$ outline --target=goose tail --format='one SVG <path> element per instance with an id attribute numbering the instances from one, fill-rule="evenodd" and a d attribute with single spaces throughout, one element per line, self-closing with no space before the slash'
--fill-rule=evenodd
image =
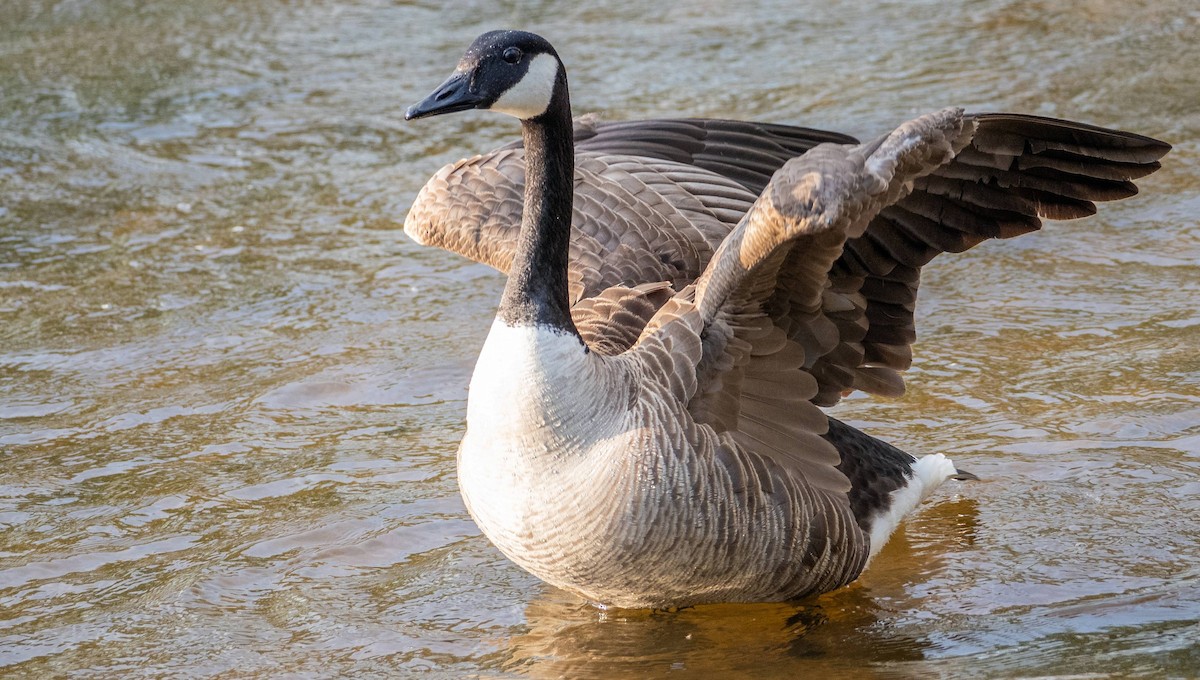
<path id="1" fill-rule="evenodd" d="M 891 492 L 890 505 L 876 514 L 870 526 L 870 547 L 869 560 L 875 557 L 902 521 L 948 479 L 978 479 L 974 474 L 958 470 L 949 458 L 942 454 L 930 454 L 922 457 L 913 464 L 911 474 L 906 484 Z"/>

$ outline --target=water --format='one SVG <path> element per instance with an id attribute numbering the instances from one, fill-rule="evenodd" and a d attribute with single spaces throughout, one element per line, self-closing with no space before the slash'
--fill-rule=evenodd
<path id="1" fill-rule="evenodd" d="M 980 0 L 968 3 L 703 2 L 669 8 L 640 2 L 351 2 L 5 0 L 0 18 L 0 674 L 17 677 L 321 677 L 434 671 L 448 677 L 724 676 L 797 677 L 1195 676 L 1200 673 L 1200 103 L 1200 10 L 1186 0 L 1057 3 Z M 702 607 L 676 612 L 600 612 L 521 573 L 481 537 L 458 500 L 453 468 L 469 373 L 498 298 L 500 275 L 408 241 L 398 229 L 415 191 L 440 164 L 512 140 L 512 122 L 478 113 L 406 125 L 401 111 L 440 82 L 475 34 L 496 27 L 524 27 L 550 36 L 569 64 L 576 108 L 618 118 L 687 114 L 793 122 L 865 135 L 941 105 L 1041 113 L 1136 130 L 1176 144 L 1162 171 L 1141 182 L 1143 196 L 1102 208 L 1099 216 L 935 261 L 923 278 L 916 363 L 905 400 L 848 399 L 838 414 L 915 453 L 946 452 L 985 481 L 946 487 L 893 541 L 857 585 L 801 604 Z"/>

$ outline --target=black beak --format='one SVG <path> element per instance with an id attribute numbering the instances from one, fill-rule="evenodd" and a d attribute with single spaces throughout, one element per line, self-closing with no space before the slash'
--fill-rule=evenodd
<path id="1" fill-rule="evenodd" d="M 451 113 L 475 108 L 484 99 L 479 95 L 469 91 L 469 78 L 466 72 L 457 72 L 452 75 L 428 96 L 419 102 L 406 109 L 405 120 L 411 120 L 436 115 Z"/>

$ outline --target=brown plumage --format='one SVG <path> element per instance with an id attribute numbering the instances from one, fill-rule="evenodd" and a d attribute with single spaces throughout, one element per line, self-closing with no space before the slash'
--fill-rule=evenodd
<path id="1" fill-rule="evenodd" d="M 810 370 L 821 386 L 814 402 L 828 407 L 853 388 L 888 397 L 903 394 L 902 372 L 911 364 L 911 345 L 916 337 L 914 313 L 920 268 L 942 252 L 960 253 L 990 238 L 1009 238 L 1041 228 L 1041 219 L 1072 219 L 1095 214 L 1095 203 L 1136 195 L 1134 180 L 1154 172 L 1170 146 L 1152 138 L 1065 121 L 1020 114 L 969 114 L 978 131 L 968 146 L 947 164 L 915 183 L 911 193 L 875 216 L 863 236 L 852 238 L 824 276 L 828 280 L 820 313 L 797 311 L 785 284 L 768 303 L 773 318 L 809 350 Z M 847 135 L 789 126 L 725 120 L 692 119 L 604 122 L 586 116 L 575 122 L 577 165 L 570 260 L 571 300 L 579 302 L 609 287 L 667 281 L 678 291 L 693 281 L 781 164 L 823 142 L 854 143 Z M 507 272 L 520 222 L 524 184 L 523 150 L 517 144 L 446 166 L 424 185 L 405 220 L 405 231 L 420 243 L 443 248 Z M 795 278 L 790 264 L 779 271 L 782 281 Z"/>
<path id="2" fill-rule="evenodd" d="M 527 32 L 491 32 L 476 40 L 446 84 L 408 111 L 409 118 L 480 107 L 520 117 L 525 148 L 508 148 L 446 167 L 424 187 L 404 226 L 414 238 L 511 271 L 500 308 L 472 379 L 465 436 L 459 454 L 459 481 L 468 509 L 488 537 L 515 562 L 545 580 L 600 603 L 628 607 L 787 599 L 829 590 L 854 580 L 905 514 L 956 470 L 942 454 L 915 458 L 826 416 L 821 409 L 852 389 L 899 395 L 915 334 L 913 316 L 920 267 L 937 254 L 1038 229 L 1041 217 L 1079 217 L 1094 211 L 1093 201 L 1125 197 L 1135 190 L 1130 180 L 1153 171 L 1169 146 L 1146 137 L 1029 116 L 975 115 L 949 109 L 921 117 L 870 143 L 799 128 L 728 121 L 681 120 L 571 125 L 565 72 L 548 42 Z"/>

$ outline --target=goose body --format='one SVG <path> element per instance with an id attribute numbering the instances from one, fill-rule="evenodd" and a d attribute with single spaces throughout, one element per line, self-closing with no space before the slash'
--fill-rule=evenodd
<path id="1" fill-rule="evenodd" d="M 524 145 L 450 166 L 429 182 L 405 224 L 419 241 L 444 247 L 510 272 L 503 297 L 470 384 L 466 432 L 459 451 L 459 482 L 468 510 L 490 540 L 512 560 L 540 578 L 600 604 L 624 607 L 678 606 L 705 602 L 783 600 L 831 590 L 855 579 L 905 516 L 957 470 L 943 455 L 914 457 L 827 416 L 820 409 L 851 388 L 896 395 L 909 360 L 917 271 L 936 252 L 964 249 L 990 236 L 1012 236 L 1039 227 L 1038 216 L 1082 216 L 1095 208 L 1090 201 L 1129 196 L 1132 178 L 1151 172 L 1168 146 L 1153 139 L 1060 121 L 1020 116 L 968 116 L 953 108 L 922 116 L 865 145 L 831 133 L 722 121 L 673 121 L 573 128 L 565 70 L 550 43 L 531 33 L 496 30 L 475 40 L 448 81 L 407 112 L 409 119 L 472 108 L 497 110 L 521 119 Z"/>
<path id="2" fill-rule="evenodd" d="M 470 512 L 498 548 L 518 564 L 551 584 L 577 592 L 594 602 L 631 608 L 711 601 L 776 599 L 782 593 L 820 592 L 849 581 L 862 569 L 868 549 L 846 503 L 827 502 L 824 490 L 797 483 L 795 475 L 765 459 L 750 461 L 731 435 L 698 425 L 680 409 L 682 383 L 674 385 L 656 375 L 664 348 L 617 358 L 582 352 L 577 338 L 531 327 L 509 327 L 498 321 L 485 342 L 468 400 L 468 429 L 459 452 L 460 484 Z M 757 487 L 745 503 L 728 502 L 749 483 Z M 553 499 L 546 499 L 535 480 L 553 480 Z M 843 549 L 831 550 L 826 537 L 844 537 Z M 497 414 L 496 403 L 515 405 Z"/>

